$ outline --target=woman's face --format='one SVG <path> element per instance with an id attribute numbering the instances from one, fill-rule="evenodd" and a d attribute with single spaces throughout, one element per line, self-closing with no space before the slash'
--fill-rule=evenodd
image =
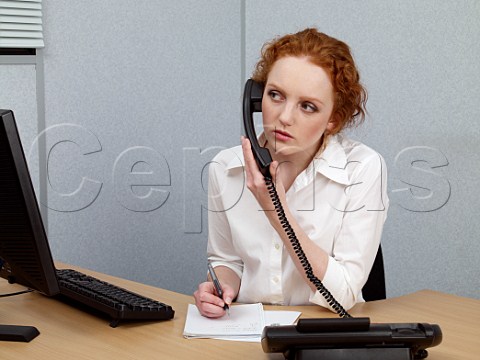
<path id="1" fill-rule="evenodd" d="M 328 75 L 323 68 L 312 63 L 305 57 L 290 57 L 281 58 L 275 62 L 271 69 L 266 82 L 262 104 L 264 132 L 267 140 L 267 146 L 272 153 L 273 159 L 280 160 L 299 161 L 306 166 L 319 149 L 322 136 L 326 130 L 332 130 L 334 126 L 331 117 L 334 104 L 333 86 Z"/>

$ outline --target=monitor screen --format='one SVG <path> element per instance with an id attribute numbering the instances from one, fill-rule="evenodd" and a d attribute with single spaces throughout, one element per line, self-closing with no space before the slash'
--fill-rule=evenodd
<path id="1" fill-rule="evenodd" d="M 0 276 L 5 278 L 12 283 L 18 283 L 50 296 L 57 294 L 59 289 L 54 265 L 46 234 L 28 169 L 27 164 L 12 110 L 0 110 Z"/>

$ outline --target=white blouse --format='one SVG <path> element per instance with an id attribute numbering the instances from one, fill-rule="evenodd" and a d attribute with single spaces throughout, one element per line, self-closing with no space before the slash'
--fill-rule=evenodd
<path id="1" fill-rule="evenodd" d="M 340 135 L 330 136 L 327 147 L 297 178 L 286 194 L 287 202 L 291 212 L 310 239 L 330 255 L 323 283 L 347 311 L 356 303 L 363 301 L 361 290 L 367 279 L 376 255 L 388 209 L 386 165 L 381 155 L 365 145 Z M 220 152 L 212 161 L 209 170 L 209 185 L 208 206 L 209 214 L 208 257 L 214 267 L 221 265 L 229 267 L 242 279 L 237 301 L 244 303 L 253 303 L 257 302 L 286 305 L 307 305 L 313 303 L 330 308 L 319 291 L 313 292 L 295 266 L 277 233 L 270 224 L 256 200 L 246 186 L 242 148 L 238 146 Z"/>

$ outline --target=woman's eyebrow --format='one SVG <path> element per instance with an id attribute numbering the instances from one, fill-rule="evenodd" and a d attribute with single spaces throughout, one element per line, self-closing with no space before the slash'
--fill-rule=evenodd
<path id="1" fill-rule="evenodd" d="M 307 95 L 303 96 L 304 95 L 300 96 L 301 99 L 306 101 L 317 102 L 321 104 L 321 105 L 325 105 L 325 103 L 322 99 L 312 96 Z M 271 87 L 275 89 L 275 90 L 279 90 L 280 92 L 285 93 L 285 92 L 281 86 L 274 82 L 268 82 L 265 87 L 266 88 Z"/>

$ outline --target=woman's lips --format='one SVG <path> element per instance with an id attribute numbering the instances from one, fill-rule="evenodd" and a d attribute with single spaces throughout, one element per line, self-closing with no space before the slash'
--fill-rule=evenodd
<path id="1" fill-rule="evenodd" d="M 286 141 L 291 140 L 294 138 L 288 133 L 280 130 L 276 130 L 274 131 L 275 137 L 276 139 L 282 141 Z"/>

